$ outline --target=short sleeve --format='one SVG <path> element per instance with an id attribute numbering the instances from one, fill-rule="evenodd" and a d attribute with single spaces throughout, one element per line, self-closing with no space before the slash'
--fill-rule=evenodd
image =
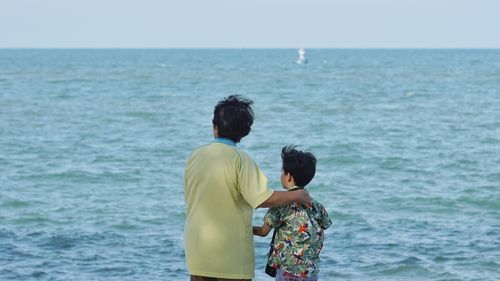
<path id="1" fill-rule="evenodd" d="M 282 221 L 280 209 L 282 209 L 279 207 L 274 207 L 270 208 L 264 217 L 264 222 L 270 226 L 271 228 L 275 228 L 281 225 Z"/>
<path id="2" fill-rule="evenodd" d="M 316 220 L 322 229 L 326 229 L 332 225 L 332 222 L 326 209 L 321 204 L 317 202 L 313 202 L 313 211 L 315 220 Z"/>
<path id="3" fill-rule="evenodd" d="M 240 152 L 241 164 L 238 175 L 238 188 L 240 192 L 246 201 L 255 209 L 265 201 L 272 195 L 273 191 L 267 187 L 267 178 L 262 172 L 257 165 L 249 156 L 244 153 Z"/>

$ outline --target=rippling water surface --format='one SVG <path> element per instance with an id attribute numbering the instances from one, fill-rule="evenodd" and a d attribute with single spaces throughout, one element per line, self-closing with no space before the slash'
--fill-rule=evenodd
<path id="1" fill-rule="evenodd" d="M 500 280 L 500 50 L 308 50 L 309 65 L 294 64 L 296 50 L 0 50 L 0 280 L 187 280 L 182 241 L 184 217 L 182 174 L 186 159 L 193 148 L 211 140 L 211 116 L 214 104 L 222 97 L 231 94 L 241 94 L 254 100 L 256 117 L 252 132 L 239 146 L 254 157 L 268 177 L 273 188 L 279 189 L 280 151 L 282 146 L 293 143 L 312 150 L 318 157 L 318 173 L 309 187 L 311 194 L 327 207 L 335 224 L 327 232 L 320 273 L 323 280 Z M 269 237 L 255 239 L 257 257 L 256 280 L 271 280 L 262 273 L 269 241 Z M 266 210 L 256 210 L 254 222 L 259 224 Z"/>

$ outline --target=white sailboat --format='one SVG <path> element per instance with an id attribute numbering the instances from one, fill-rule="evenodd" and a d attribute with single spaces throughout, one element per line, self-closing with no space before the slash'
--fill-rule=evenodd
<path id="1" fill-rule="evenodd" d="M 300 48 L 298 51 L 298 57 L 296 61 L 297 64 L 304 64 L 308 62 L 308 60 L 305 56 L 306 52 L 305 52 L 304 48 Z"/>

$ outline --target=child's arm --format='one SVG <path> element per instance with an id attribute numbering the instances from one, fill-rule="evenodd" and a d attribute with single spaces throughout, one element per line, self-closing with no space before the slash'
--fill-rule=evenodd
<path id="1" fill-rule="evenodd" d="M 271 227 L 266 223 L 264 223 L 261 227 L 257 226 L 253 226 L 253 234 L 258 236 L 265 237 L 267 236 L 271 229 Z"/>

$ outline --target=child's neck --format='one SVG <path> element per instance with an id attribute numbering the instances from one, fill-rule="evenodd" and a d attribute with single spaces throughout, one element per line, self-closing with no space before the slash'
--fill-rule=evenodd
<path id="1" fill-rule="evenodd" d="M 296 185 L 294 185 L 286 189 L 289 191 L 295 190 L 298 189 L 302 189 L 304 188 Z"/>

